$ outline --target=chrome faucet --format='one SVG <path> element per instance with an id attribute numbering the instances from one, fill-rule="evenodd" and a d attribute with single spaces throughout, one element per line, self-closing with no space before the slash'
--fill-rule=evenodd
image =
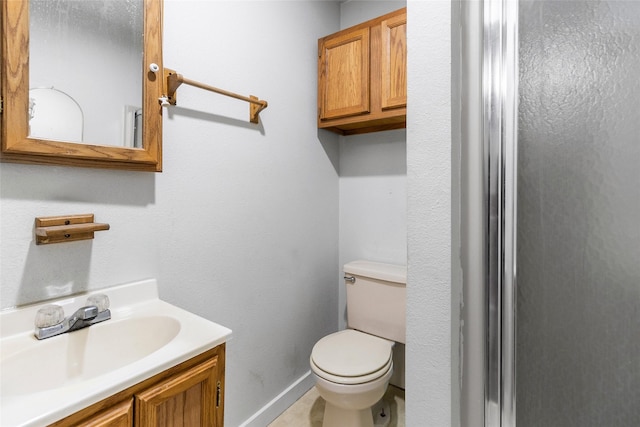
<path id="1" fill-rule="evenodd" d="M 88 305 L 80 308 L 67 318 L 64 317 L 64 311 L 62 307 L 57 305 L 48 305 L 43 307 L 37 312 L 35 322 L 35 337 L 40 340 L 87 327 L 97 323 L 111 319 L 111 314 L 109 308 L 109 300 L 106 295 L 100 294 L 90 297 L 87 301 Z"/>

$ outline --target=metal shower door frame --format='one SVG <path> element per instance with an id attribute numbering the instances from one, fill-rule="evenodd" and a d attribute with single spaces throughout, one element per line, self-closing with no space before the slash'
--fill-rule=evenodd
<path id="1" fill-rule="evenodd" d="M 518 109 L 518 0 L 483 0 L 483 53 L 482 76 L 484 166 L 485 198 L 485 239 L 487 252 L 486 303 L 486 322 L 485 427 L 515 427 L 516 423 L 516 270 L 517 123 Z"/>

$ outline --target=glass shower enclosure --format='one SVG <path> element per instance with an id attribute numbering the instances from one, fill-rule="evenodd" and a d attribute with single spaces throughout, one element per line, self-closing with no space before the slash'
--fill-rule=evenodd
<path id="1" fill-rule="evenodd" d="M 640 1 L 580 0 L 484 0 L 482 7 L 482 101 L 484 157 L 486 270 L 484 319 L 486 330 L 483 416 L 487 427 L 589 427 L 640 426 Z"/>

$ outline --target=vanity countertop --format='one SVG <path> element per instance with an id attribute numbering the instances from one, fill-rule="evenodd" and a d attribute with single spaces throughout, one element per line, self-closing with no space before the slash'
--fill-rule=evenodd
<path id="1" fill-rule="evenodd" d="M 149 279 L 0 312 L 0 426 L 41 426 L 54 422 L 200 354 L 225 342 L 231 337 L 231 330 L 165 302 L 159 299 L 156 279 Z M 79 330 L 38 341 L 32 333 L 36 311 L 46 304 L 62 305 L 67 316 L 86 304 L 86 298 L 94 294 L 106 294 L 110 301 L 111 319 Z"/>

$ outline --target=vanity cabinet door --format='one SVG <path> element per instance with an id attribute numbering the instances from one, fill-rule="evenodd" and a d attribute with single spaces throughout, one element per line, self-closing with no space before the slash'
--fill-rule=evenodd
<path id="1" fill-rule="evenodd" d="M 210 427 L 217 426 L 218 410 L 220 410 L 221 388 L 219 373 L 219 360 L 217 356 L 203 362 L 188 370 L 179 373 L 135 395 L 135 409 L 136 427 L 191 427 L 195 426 Z"/>

